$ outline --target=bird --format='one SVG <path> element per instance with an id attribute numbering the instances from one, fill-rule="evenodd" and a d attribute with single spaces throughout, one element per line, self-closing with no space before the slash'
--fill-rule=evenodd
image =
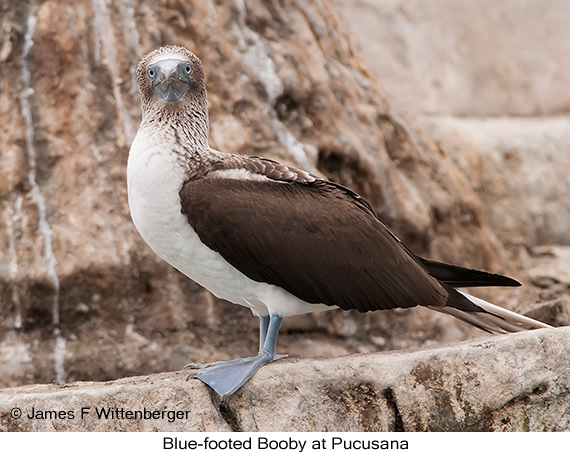
<path id="1" fill-rule="evenodd" d="M 205 364 L 188 363 L 189 377 L 198 378 L 223 398 L 234 394 L 264 365 L 286 356 L 276 354 L 276 344 L 283 317 L 339 309 L 363 312 L 423 306 L 452 315 L 489 333 L 503 333 L 550 326 L 457 290 L 464 287 L 485 286 L 520 286 L 517 281 L 505 276 L 444 263 L 417 256 L 383 223 L 368 201 L 349 188 L 306 171 L 259 156 L 221 152 L 209 146 L 209 120 L 205 72 L 201 60 L 184 46 L 163 46 L 143 56 L 136 68 L 136 78 L 141 98 L 142 120 L 129 152 L 127 167 L 128 202 L 133 222 L 143 239 L 159 257 L 219 298 L 248 308 L 260 319 L 259 352 L 251 357 Z"/>

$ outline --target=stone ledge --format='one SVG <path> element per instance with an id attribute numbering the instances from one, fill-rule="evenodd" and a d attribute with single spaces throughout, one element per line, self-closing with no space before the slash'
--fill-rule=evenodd
<path id="1" fill-rule="evenodd" d="M 285 360 L 266 366 L 235 396 L 222 401 L 197 380 L 186 381 L 183 371 L 127 378 L 109 382 L 79 382 L 67 385 L 34 385 L 0 390 L 0 430 L 7 431 L 372 431 L 432 431 L 451 430 L 562 431 L 570 429 L 570 326 L 551 330 L 539 330 L 473 340 L 438 348 L 359 355 L 317 360 Z M 120 419 L 99 419 L 97 413 L 103 409 L 114 411 Z M 149 419 L 129 419 L 137 410 Z M 14 420 L 14 408 L 21 409 L 22 417 Z M 56 411 L 58 419 L 46 419 Z M 45 419 L 29 419 L 34 414 Z M 169 416 L 179 417 L 170 423 Z"/>

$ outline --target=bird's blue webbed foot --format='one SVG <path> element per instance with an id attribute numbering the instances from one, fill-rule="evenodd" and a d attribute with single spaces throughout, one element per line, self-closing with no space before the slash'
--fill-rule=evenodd
<path id="1" fill-rule="evenodd" d="M 266 354 L 259 354 L 257 356 L 218 363 L 204 367 L 188 377 L 199 379 L 209 386 L 221 396 L 224 397 L 231 395 L 250 379 L 260 367 L 267 363 L 273 361 L 272 357 Z M 192 366 L 187 367 L 192 368 Z"/>
<path id="2" fill-rule="evenodd" d="M 260 317 L 260 349 L 258 355 L 251 357 L 205 364 L 188 364 L 183 368 L 198 369 L 198 371 L 188 376 L 188 378 L 196 378 L 202 381 L 209 386 L 222 397 L 231 395 L 247 382 L 255 373 L 259 368 L 268 363 L 284 357 L 284 355 L 275 355 L 275 349 L 279 330 L 282 320 L 281 316 L 276 315 Z"/>

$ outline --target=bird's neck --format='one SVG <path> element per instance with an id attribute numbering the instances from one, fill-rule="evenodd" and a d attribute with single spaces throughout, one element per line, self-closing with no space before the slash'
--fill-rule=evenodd
<path id="1" fill-rule="evenodd" d="M 195 151 L 199 153 L 209 149 L 209 118 L 207 104 L 200 103 L 200 105 L 191 105 L 183 110 L 168 104 L 157 107 L 154 109 L 143 110 L 143 114 L 141 127 L 156 131 L 162 135 L 165 140 L 174 140 L 176 144 L 184 148 Z"/>

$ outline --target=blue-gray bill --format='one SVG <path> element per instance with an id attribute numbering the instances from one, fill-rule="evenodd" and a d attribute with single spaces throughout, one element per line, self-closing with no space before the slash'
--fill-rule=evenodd
<path id="1" fill-rule="evenodd" d="M 179 101 L 188 90 L 190 86 L 190 75 L 192 72 L 192 66 L 186 61 L 175 59 L 167 59 L 151 65 L 147 68 L 147 73 L 152 82 L 152 87 L 157 94 L 166 102 L 170 103 Z"/>

